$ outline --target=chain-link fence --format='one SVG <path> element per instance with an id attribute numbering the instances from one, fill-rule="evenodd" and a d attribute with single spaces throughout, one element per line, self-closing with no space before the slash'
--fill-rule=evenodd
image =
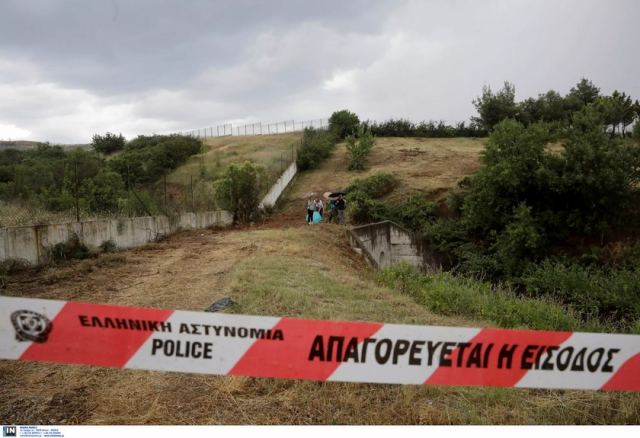
<path id="1" fill-rule="evenodd" d="M 328 127 L 328 119 L 314 119 L 301 121 L 289 120 L 270 123 L 257 122 L 248 124 L 225 124 L 183 131 L 177 133 L 205 139 L 226 136 L 245 136 L 268 135 L 301 132 L 306 128 L 311 128 L 322 129 Z"/>

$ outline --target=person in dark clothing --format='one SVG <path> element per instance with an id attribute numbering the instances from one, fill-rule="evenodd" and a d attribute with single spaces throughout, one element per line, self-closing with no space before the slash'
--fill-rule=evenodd
<path id="1" fill-rule="evenodd" d="M 335 206 L 336 200 L 334 199 L 330 199 L 329 201 L 328 208 L 329 212 L 328 217 L 328 222 L 331 223 L 335 221 L 333 220 L 337 221 L 337 217 L 336 204 Z"/>
<path id="2" fill-rule="evenodd" d="M 340 224 L 344 224 L 344 212 L 346 208 L 346 202 L 342 195 L 339 195 L 338 199 L 337 199 L 335 204 L 338 215 L 338 221 Z"/>

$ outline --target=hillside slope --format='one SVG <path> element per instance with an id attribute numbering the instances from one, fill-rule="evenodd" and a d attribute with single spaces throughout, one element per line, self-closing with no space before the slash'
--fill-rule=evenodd
<path id="1" fill-rule="evenodd" d="M 504 388 L 460 388 L 312 382 L 107 369 L 94 367 L 0 361 L 0 421 L 6 424 L 54 423 L 113 424 L 297 423 L 301 424 L 420 423 L 640 423 L 640 394 L 567 391 L 523 390 Z M 217 299 L 227 296 L 240 304 L 232 312 L 250 314 L 459 326 L 486 326 L 490 323 L 434 315 L 405 295 L 375 284 L 374 274 L 347 245 L 343 228 L 337 225 L 281 227 L 263 226 L 232 230 L 206 230 L 181 233 L 165 241 L 140 249 L 102 255 L 98 258 L 11 276 L 3 293 L 8 295 L 195 310 L 202 310 Z"/>
<path id="2" fill-rule="evenodd" d="M 355 178 L 362 178 L 377 172 L 392 172 L 400 179 L 400 185 L 394 192 L 393 197 L 402 197 L 410 193 L 418 193 L 434 199 L 441 199 L 449 188 L 453 187 L 462 177 L 472 174 L 479 168 L 479 156 L 484 147 L 483 139 L 458 138 L 444 139 L 401 138 L 378 138 L 369 156 L 367 171 L 348 171 L 349 157 L 345 144 L 339 144 L 331 157 L 317 169 L 301 174 L 290 195 L 298 199 L 308 192 L 323 192 L 345 187 Z"/>
<path id="3" fill-rule="evenodd" d="M 249 160 L 264 166 L 270 177 L 275 180 L 277 177 L 292 160 L 292 156 L 301 137 L 301 133 L 289 133 L 285 134 L 256 136 L 234 136 L 211 138 L 204 140 L 204 152 L 193 156 L 184 164 L 171 173 L 167 179 L 169 183 L 178 184 L 189 186 L 191 175 L 195 178 L 202 176 L 211 181 L 217 179 L 230 163 L 239 163 Z"/>

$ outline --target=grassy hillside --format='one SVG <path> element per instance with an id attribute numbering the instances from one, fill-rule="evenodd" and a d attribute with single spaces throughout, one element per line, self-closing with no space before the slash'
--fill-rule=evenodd
<path id="1" fill-rule="evenodd" d="M 391 198 L 403 198 L 406 194 L 417 192 L 438 200 L 446 196 L 446 190 L 454 186 L 459 179 L 476 171 L 479 167 L 479 155 L 483 148 L 483 139 L 460 138 L 442 139 L 407 138 L 378 138 L 369 157 L 367 171 L 347 171 L 349 160 L 345 144 L 339 144 L 331 157 L 316 170 L 303 173 L 298 177 L 298 182 L 293 189 L 290 196 L 296 199 L 302 199 L 307 192 L 324 192 L 346 187 L 354 178 L 361 178 L 381 171 L 394 173 L 400 180 L 400 186 L 392 193 Z"/>
<path id="2" fill-rule="evenodd" d="M 280 175 L 292 160 L 292 154 L 296 145 L 301 137 L 301 133 L 289 133 L 285 134 L 264 136 L 246 136 L 211 138 L 204 141 L 204 152 L 190 158 L 188 162 L 177 169 L 169 175 L 167 182 L 186 186 L 190 185 L 190 177 L 201 177 L 212 181 L 218 178 L 228 165 L 235 162 L 241 162 L 249 160 L 264 166 L 271 177 Z"/>

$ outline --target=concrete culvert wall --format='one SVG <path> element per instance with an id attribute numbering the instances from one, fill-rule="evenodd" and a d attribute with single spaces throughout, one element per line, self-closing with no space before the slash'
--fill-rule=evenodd
<path id="1" fill-rule="evenodd" d="M 352 247 L 361 249 L 369 263 L 376 268 L 381 269 L 403 262 L 429 272 L 440 270 L 441 264 L 436 255 L 423 240 L 391 221 L 382 222 L 369 224 L 352 228 L 348 231 Z"/>
<path id="2" fill-rule="evenodd" d="M 108 219 L 68 223 L 4 228 L 0 229 L 0 261 L 9 260 L 22 260 L 32 264 L 36 264 L 46 262 L 50 249 L 57 244 L 68 242 L 72 236 L 76 235 L 80 243 L 92 250 L 97 250 L 107 242 L 112 242 L 115 247 L 124 249 L 141 246 L 182 229 L 201 229 L 215 226 L 224 227 L 233 224 L 233 217 L 231 213 L 223 210 L 198 213 L 185 213 L 174 221 L 165 216 L 158 216 Z"/>
<path id="3" fill-rule="evenodd" d="M 266 196 L 262 200 L 259 206 L 260 209 L 263 209 L 268 206 L 274 206 L 284 191 L 288 186 L 291 182 L 297 173 L 297 165 L 294 160 L 289 166 L 282 174 L 276 182 L 270 189 Z"/>

